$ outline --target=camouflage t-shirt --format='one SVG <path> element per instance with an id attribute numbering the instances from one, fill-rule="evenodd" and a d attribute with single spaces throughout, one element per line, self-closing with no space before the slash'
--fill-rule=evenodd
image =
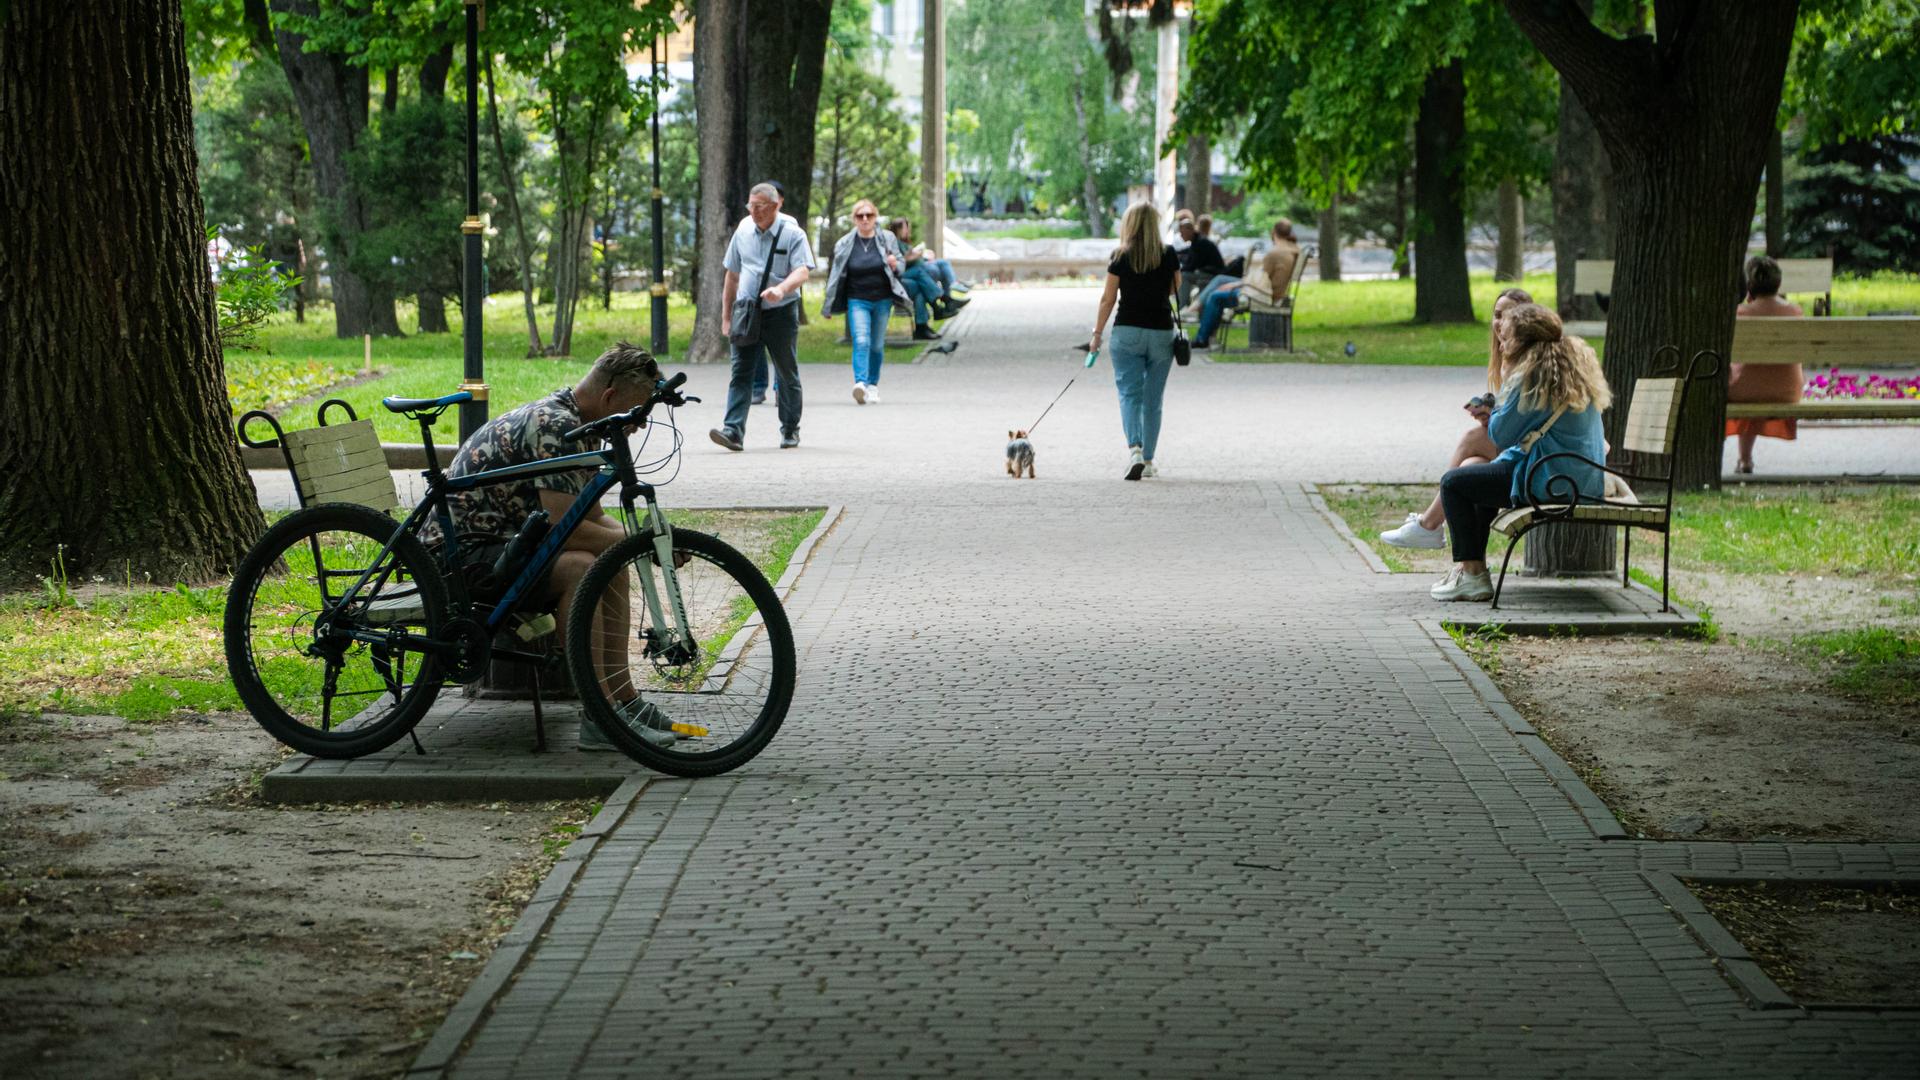
<path id="1" fill-rule="evenodd" d="M 584 447 L 566 442 L 560 436 L 583 423 L 571 388 L 565 388 L 488 421 L 457 452 L 447 475 L 455 477 L 583 452 Z M 508 543 L 531 514 L 541 508 L 539 490 L 544 489 L 577 496 L 593 473 L 592 467 L 530 478 L 517 483 L 493 485 L 450 495 L 449 503 L 463 552 L 471 552 L 479 545 Z M 421 539 L 431 548 L 441 544 L 439 523 L 430 517 L 421 530 Z"/>

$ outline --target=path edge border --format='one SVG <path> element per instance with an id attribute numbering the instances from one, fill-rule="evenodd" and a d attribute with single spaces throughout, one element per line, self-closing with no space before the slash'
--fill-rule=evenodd
<path id="1" fill-rule="evenodd" d="M 1345 539 L 1360 555 L 1372 572 L 1382 574 L 1392 573 L 1378 554 L 1356 535 L 1345 522 L 1326 502 L 1317 482 L 1301 481 L 1300 487 L 1310 503 L 1341 537 Z"/>

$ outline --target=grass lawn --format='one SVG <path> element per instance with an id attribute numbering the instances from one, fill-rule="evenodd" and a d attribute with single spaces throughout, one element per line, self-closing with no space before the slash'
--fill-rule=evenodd
<path id="1" fill-rule="evenodd" d="M 0 718 L 29 711 L 111 714 L 137 721 L 161 720 L 177 710 L 236 711 L 243 709 L 226 668 L 221 626 L 226 600 L 225 586 L 157 588 L 130 582 L 75 583 L 75 591 L 52 586 L 39 594 L 17 594 L 0 602 Z M 718 533 L 754 560 L 770 581 L 777 581 L 799 544 L 820 522 L 820 511 L 746 515 L 741 512 L 674 510 L 667 515 L 675 526 Z"/>
<path id="2" fill-rule="evenodd" d="M 1495 296 L 1509 285 L 1495 282 L 1490 273 L 1474 274 L 1470 283 L 1476 324 L 1428 325 L 1407 321 L 1413 307 L 1413 282 L 1394 280 L 1324 283 L 1313 279 L 1311 272 L 1298 293 L 1295 321 L 1296 348 L 1304 353 L 1242 353 L 1212 356 L 1216 362 L 1299 362 L 1485 366 L 1489 334 L 1486 323 Z M 1880 273 L 1867 278 L 1836 278 L 1833 295 L 1836 315 L 1864 315 L 1871 311 L 1899 310 L 1920 311 L 1920 275 Z M 1553 274 L 1534 274 L 1517 284 L 1539 299 L 1556 295 Z M 1354 357 L 1347 357 L 1343 347 L 1350 341 L 1357 347 Z M 1244 345 L 1245 326 L 1236 329 L 1236 340 Z M 1590 342 L 1599 350 L 1603 341 Z"/>
<path id="3" fill-rule="evenodd" d="M 626 339 L 645 344 L 650 334 L 650 296 L 632 292 L 613 294 L 611 310 L 601 310 L 597 298 L 579 308 L 571 358 L 528 358 L 526 325 L 520 293 L 496 294 L 488 302 L 483 350 L 493 415 L 577 381 L 597 355 L 615 340 Z M 259 351 L 229 350 L 226 355 L 229 392 L 235 415 L 257 407 L 273 410 L 355 376 L 362 367 L 363 342 L 334 338 L 331 308 L 320 304 L 310 309 L 307 323 L 295 323 L 287 313 L 278 317 L 261 333 Z M 449 306 L 450 334 L 375 339 L 372 359 L 378 376 L 327 394 L 347 401 L 361 418 L 373 418 L 383 440 L 415 442 L 418 428 L 378 406 L 382 396 L 437 396 L 454 391 L 463 379 L 461 323 L 457 308 Z M 849 364 L 850 347 L 836 343 L 845 321 L 818 318 L 819 286 L 810 286 L 804 298 L 811 321 L 799 331 L 800 362 Z M 695 309 L 682 297 L 671 297 L 669 309 L 669 357 L 683 356 L 691 335 Z M 726 376 L 722 365 L 690 372 L 690 391 L 710 401 L 724 400 Z M 281 422 L 293 428 L 314 426 L 312 409 L 303 408 Z M 898 337 L 911 331 L 910 319 L 894 318 L 889 333 Z M 543 336 L 551 327 L 551 305 L 537 308 Z M 401 324 L 406 327 L 415 321 L 410 305 L 401 305 Z M 900 363 L 919 351 L 893 350 Z M 662 365 L 671 372 L 677 365 L 670 360 Z"/>

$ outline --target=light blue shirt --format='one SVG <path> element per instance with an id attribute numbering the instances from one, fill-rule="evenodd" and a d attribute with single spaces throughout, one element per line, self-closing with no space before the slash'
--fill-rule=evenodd
<path id="1" fill-rule="evenodd" d="M 1527 434 L 1541 428 L 1554 415 L 1552 409 L 1529 409 L 1522 407 L 1518 383 L 1511 383 L 1500 393 L 1500 400 L 1489 419 L 1488 434 L 1495 445 L 1503 448 L 1496 460 L 1514 463 L 1511 493 L 1512 505 L 1521 506 L 1529 504 L 1525 487 L 1531 465 L 1552 454 L 1571 451 L 1593 462 L 1603 462 L 1605 453 L 1604 430 L 1601 411 L 1591 406 L 1584 410 L 1564 412 L 1528 452 L 1518 445 Z M 1599 470 L 1570 458 L 1559 458 L 1533 471 L 1533 492 L 1544 502 L 1555 501 L 1549 483 L 1556 476 L 1571 476 L 1582 499 L 1601 499 L 1605 477 Z"/>
<path id="2" fill-rule="evenodd" d="M 782 281 L 798 266 L 813 268 L 816 264 L 804 231 L 793 217 L 780 213 L 772 227 L 762 232 L 749 216 L 742 218 L 730 240 L 723 262 L 724 268 L 739 275 L 740 279 L 736 298 L 754 296 L 768 287 Z M 795 292 L 767 307 L 774 308 L 787 306 L 800 300 L 799 292 Z M 762 284 L 762 271 L 767 267 L 770 248 L 774 248 L 770 270 L 766 282 Z"/>

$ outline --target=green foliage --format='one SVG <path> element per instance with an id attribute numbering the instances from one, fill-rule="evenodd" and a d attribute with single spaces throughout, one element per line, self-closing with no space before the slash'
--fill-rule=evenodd
<path id="1" fill-rule="evenodd" d="M 1823 257 L 1832 251 L 1837 269 L 1859 272 L 1883 269 L 1920 273 L 1920 176 L 1920 132 L 1892 132 L 1836 140 L 1812 148 L 1787 168 L 1785 194 L 1787 252 L 1800 257 Z M 1799 140 L 1789 139 L 1790 151 Z"/>
<path id="2" fill-rule="evenodd" d="M 299 285 L 300 277 L 283 272 L 278 264 L 265 255 L 260 244 L 236 254 L 232 248 L 220 256 L 217 278 L 218 337 L 223 348 L 253 349 L 257 347 L 256 336 L 267 321 L 280 310 L 285 294 Z M 217 231 L 209 226 L 206 233 L 210 243 L 217 237 Z"/>
<path id="3" fill-rule="evenodd" d="M 914 128 L 895 104 L 893 90 L 886 80 L 862 69 L 856 62 L 842 55 L 828 56 L 817 118 L 814 188 L 817 215 L 827 223 L 819 246 L 830 253 L 832 240 L 846 227 L 840 216 L 859 198 L 871 199 L 884 215 L 918 216 L 918 160 L 913 148 Z"/>
<path id="4" fill-rule="evenodd" d="M 1849 695 L 1864 698 L 1880 706 L 1909 707 L 1920 704 L 1920 633 L 1876 627 L 1798 636 L 1791 642 L 1796 649 L 1833 665 L 1832 685 Z"/>
<path id="5" fill-rule="evenodd" d="M 347 378 L 353 369 L 345 359 L 335 363 L 324 363 L 315 359 L 297 360 L 252 356 L 229 351 L 224 362 L 227 391 L 234 415 L 257 409 L 274 410 L 290 402 L 311 396 Z"/>
<path id="6" fill-rule="evenodd" d="M 305 137 L 285 75 L 278 64 L 270 60 L 252 60 L 203 81 L 195 105 L 195 135 L 205 216 L 230 241 L 245 247 L 259 246 L 284 266 L 298 267 L 303 249 L 310 250 L 318 234 L 310 211 L 316 202 Z"/>
<path id="7" fill-rule="evenodd" d="M 1796 28 L 1795 44 L 1781 103 L 1782 124 L 1798 116 L 1808 148 L 1902 132 L 1913 134 L 1920 119 L 1920 0 L 1827 0 L 1804 9 Z"/>
<path id="8" fill-rule="evenodd" d="M 348 169 L 363 193 L 364 227 L 355 243 L 350 268 L 367 282 L 383 284 L 398 296 L 428 291 L 459 299 L 463 272 L 460 225 L 465 215 L 465 135 L 461 104 L 452 100 L 422 98 L 404 101 L 392 113 L 381 113 L 360 143 L 348 154 Z M 491 139 L 485 142 L 486 157 L 492 158 Z"/>

